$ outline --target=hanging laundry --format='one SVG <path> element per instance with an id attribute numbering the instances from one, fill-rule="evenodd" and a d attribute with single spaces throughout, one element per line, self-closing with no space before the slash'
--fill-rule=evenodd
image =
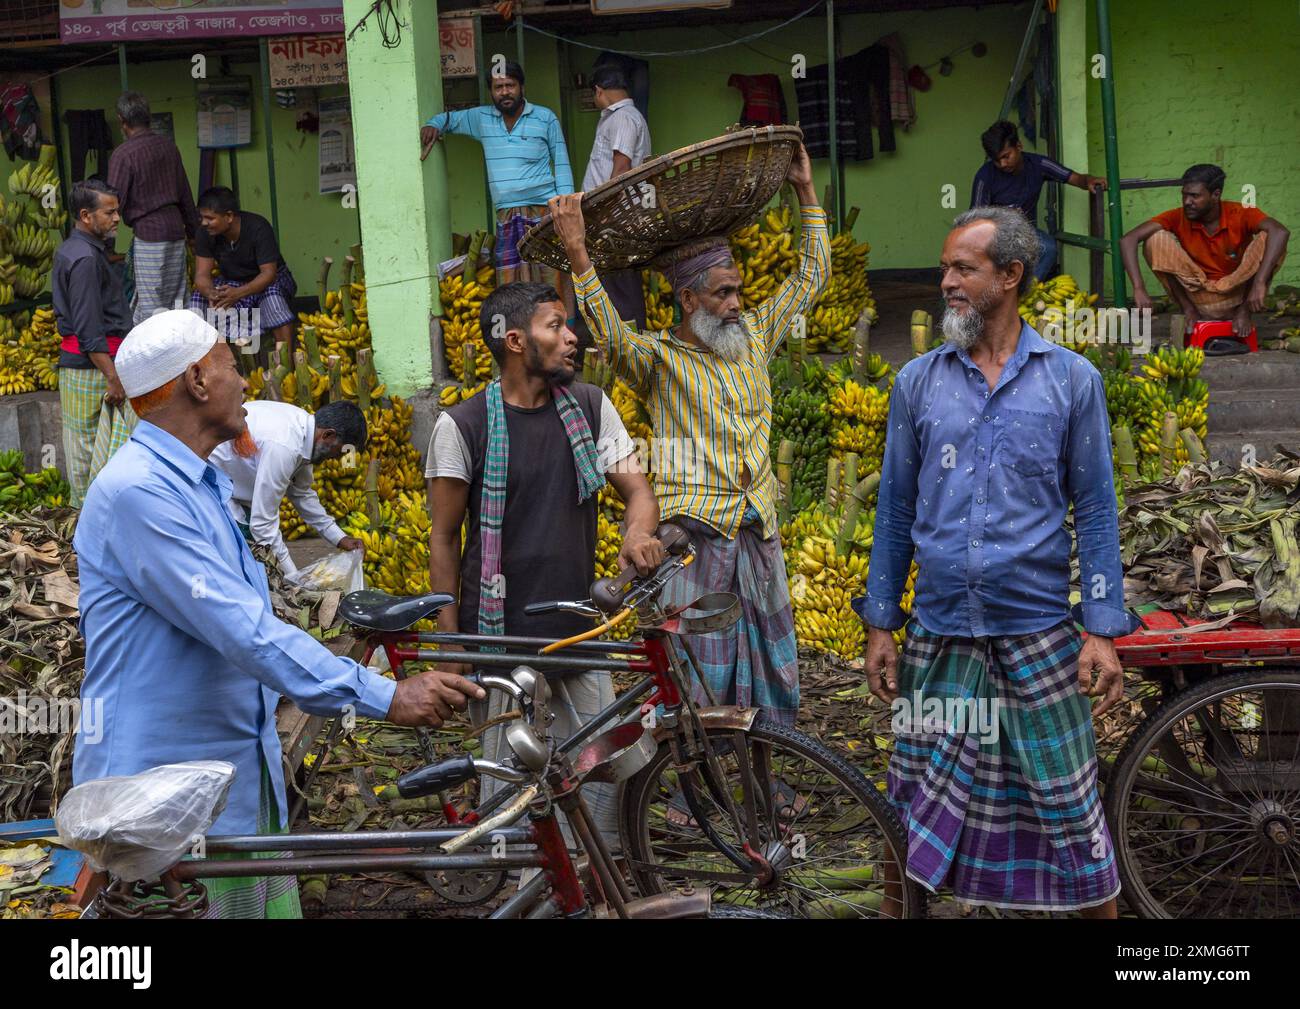
<path id="1" fill-rule="evenodd" d="M 21 83 L 9 83 L 0 92 L 0 132 L 5 150 L 10 159 L 21 158 L 35 160 L 43 143 L 39 123 L 39 107 L 29 85 Z"/>
<path id="2" fill-rule="evenodd" d="M 799 123 L 804 133 L 804 144 L 811 158 L 829 158 L 830 134 L 829 130 L 830 106 L 828 83 L 828 64 L 808 67 L 806 78 L 795 80 L 796 97 L 799 111 Z M 848 161 L 859 159 L 859 135 L 855 122 L 855 107 L 853 99 L 843 84 L 844 60 L 837 64 L 837 99 L 836 103 L 838 156 Z"/>
<path id="3" fill-rule="evenodd" d="M 733 73 L 728 80 L 728 86 L 737 88 L 742 93 L 743 105 L 739 121 L 742 126 L 778 125 L 787 122 L 786 104 L 780 78 L 774 74 L 746 75 Z"/>
<path id="4" fill-rule="evenodd" d="M 892 33 L 876 41 L 875 45 L 883 45 L 890 52 L 889 81 L 890 115 L 892 121 L 907 130 L 917 121 L 914 98 L 909 82 L 908 65 L 902 40 L 898 33 Z"/>
<path id="5" fill-rule="evenodd" d="M 68 128 L 72 182 L 82 181 L 87 177 L 86 162 L 88 153 L 94 150 L 97 161 L 97 174 L 107 176 L 108 158 L 112 143 L 103 109 L 66 110 L 63 118 Z"/>

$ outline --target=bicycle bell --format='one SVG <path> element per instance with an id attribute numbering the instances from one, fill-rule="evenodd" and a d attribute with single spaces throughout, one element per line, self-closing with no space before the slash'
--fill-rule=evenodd
<path id="1" fill-rule="evenodd" d="M 549 751 L 545 740 L 540 736 L 535 727 L 525 722 L 516 720 L 510 723 L 506 729 L 506 741 L 512 752 L 523 765 L 534 772 L 541 772 L 548 765 Z"/>
<path id="2" fill-rule="evenodd" d="M 551 698 L 552 692 L 545 678 L 529 665 L 519 665 L 510 673 L 511 677 L 532 700 L 535 706 L 539 704 L 545 707 Z"/>

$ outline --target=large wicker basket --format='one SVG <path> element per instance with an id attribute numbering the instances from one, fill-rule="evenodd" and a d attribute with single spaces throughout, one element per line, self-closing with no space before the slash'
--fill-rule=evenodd
<path id="1" fill-rule="evenodd" d="M 750 222 L 781 187 L 803 136 L 798 126 L 784 125 L 746 128 L 654 158 L 633 170 L 584 194 L 582 202 L 589 255 L 597 271 L 642 266 L 671 248 L 705 235 L 728 234 Z M 568 271 L 569 262 L 548 214 L 525 234 L 519 245 L 521 258 Z"/>

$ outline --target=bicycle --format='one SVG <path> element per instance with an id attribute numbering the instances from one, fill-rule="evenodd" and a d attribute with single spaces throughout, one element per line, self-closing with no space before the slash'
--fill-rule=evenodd
<path id="1" fill-rule="evenodd" d="M 412 831 L 224 836 L 205 838 L 205 857 L 182 860 L 163 870 L 156 880 L 133 882 L 111 876 L 114 864 L 122 866 L 154 848 L 180 852 L 191 842 L 185 831 L 169 837 L 152 837 L 141 847 L 136 823 L 112 822 L 110 810 L 139 803 L 143 774 L 101 783 L 95 812 L 81 823 L 61 823 L 61 832 L 82 839 L 72 845 L 109 863 L 111 883 L 97 892 L 83 916 L 130 919 L 202 917 L 209 904 L 202 879 L 348 872 L 536 870 L 536 875 L 491 914 L 491 918 L 609 917 L 624 918 L 773 917 L 759 910 L 713 906 L 708 888 L 634 898 L 593 824 L 580 791 L 584 780 L 603 771 L 625 747 L 627 733 L 614 732 L 593 740 L 578 752 L 578 766 L 548 743 L 544 733 L 551 693 L 544 677 L 521 665 L 508 676 L 477 673 L 470 678 L 485 689 L 506 691 L 520 706 L 522 717 L 513 724 L 509 739 L 513 757 L 509 764 L 483 760 L 464 753 L 401 775 L 396 785 L 403 798 L 421 797 L 486 775 L 521 786 L 505 805 L 472 826 Z M 160 808 L 184 808 L 191 796 L 154 785 Z M 557 814 L 562 812 L 580 840 L 579 851 L 571 852 L 562 835 Z M 107 815 L 111 821 L 87 841 L 85 825 Z M 215 809 L 222 808 L 234 768 L 226 773 Z M 212 824 L 213 812 L 197 825 L 200 835 Z M 211 859 L 213 854 L 244 854 L 245 858 Z M 274 853 L 273 857 L 255 858 L 256 853 Z"/>
<path id="2" fill-rule="evenodd" d="M 382 648 L 396 677 L 403 677 L 408 662 L 455 662 L 490 667 L 528 666 L 555 673 L 594 670 L 637 672 L 642 678 L 556 748 L 560 754 L 575 755 L 600 728 L 613 725 L 602 738 L 617 739 L 624 747 L 601 780 L 621 782 L 619 835 L 626 864 L 638 892 L 647 897 L 708 883 L 723 904 L 807 917 L 915 917 L 924 914 L 920 887 L 902 875 L 906 845 L 905 828 L 874 785 L 840 756 L 798 730 L 763 722 L 756 709 L 712 704 L 700 708 L 691 697 L 695 659 L 683 635 L 707 633 L 731 626 L 739 618 L 739 600 L 729 592 L 706 595 L 685 606 L 665 611 L 658 598 L 665 585 L 697 556 L 689 536 L 681 527 L 666 522 L 657 532 L 669 555 L 656 571 L 640 579 L 630 567 L 619 579 L 597 579 L 587 600 L 529 603 L 526 613 L 570 612 L 602 621 L 592 630 L 558 641 L 540 638 L 412 631 L 408 627 L 454 601 L 444 593 L 402 598 L 368 590 L 346 596 L 339 610 L 366 644 L 364 663 Z M 501 869 L 478 875 L 458 874 L 429 880 L 440 895 L 455 903 L 474 904 L 490 899 L 505 882 Z M 503 789 L 476 808 L 462 810 L 448 800 L 446 787 L 435 790 L 448 825 L 475 825 L 513 794 Z M 601 634 L 635 617 L 643 636 L 639 642 L 599 639 Z M 629 718 L 637 711 L 650 729 Z"/>

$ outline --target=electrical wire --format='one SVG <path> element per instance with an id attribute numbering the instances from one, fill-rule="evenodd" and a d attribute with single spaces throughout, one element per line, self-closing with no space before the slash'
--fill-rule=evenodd
<path id="1" fill-rule="evenodd" d="M 747 36 L 714 45 L 685 50 L 663 51 L 639 51 L 612 49 L 607 47 L 580 42 L 535 26 L 521 19 L 522 26 L 533 32 L 573 46 L 598 51 L 610 52 L 620 55 L 634 57 L 663 57 L 696 55 L 716 51 L 762 38 L 796 22 L 824 6 L 825 0 L 817 0 L 809 7 L 785 21 L 771 27 Z"/>

